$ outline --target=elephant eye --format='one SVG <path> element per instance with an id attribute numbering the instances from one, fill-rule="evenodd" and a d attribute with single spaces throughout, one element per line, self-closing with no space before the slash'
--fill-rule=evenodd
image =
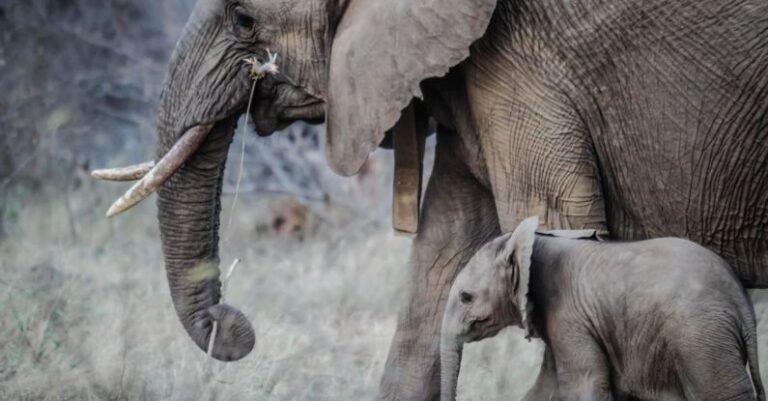
<path id="1" fill-rule="evenodd" d="M 469 304 L 473 302 L 474 297 L 472 294 L 462 290 L 459 295 L 460 297 L 460 301 L 464 304 Z"/>
<path id="2" fill-rule="evenodd" d="M 238 8 L 234 10 L 234 23 L 238 29 L 240 29 L 249 32 L 253 30 L 256 24 L 256 20 L 252 17 L 244 12 L 243 10 Z"/>

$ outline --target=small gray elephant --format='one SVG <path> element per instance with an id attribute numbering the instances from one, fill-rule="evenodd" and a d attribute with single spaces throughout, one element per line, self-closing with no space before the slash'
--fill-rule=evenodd
<path id="1" fill-rule="evenodd" d="M 548 394 L 529 394 L 525 399 L 602 400 L 626 399 L 699 400 L 765 400 L 758 364 L 754 310 L 744 290 L 727 264 L 716 254 L 688 240 L 665 238 L 633 242 L 601 242 L 593 233 L 577 232 L 536 233 L 539 219 L 532 217 L 523 221 L 514 232 L 498 237 L 482 247 L 457 277 L 450 291 L 443 320 L 441 340 L 441 392 L 443 401 L 454 400 L 463 344 L 495 335 L 507 325 L 520 325 L 529 337 L 541 338 L 552 356 L 555 384 Z"/>

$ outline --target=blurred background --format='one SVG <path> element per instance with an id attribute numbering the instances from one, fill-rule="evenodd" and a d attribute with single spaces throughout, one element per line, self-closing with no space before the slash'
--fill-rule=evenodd
<path id="1" fill-rule="evenodd" d="M 154 201 L 149 201 L 118 217 L 106 220 L 104 212 L 129 184 L 95 182 L 87 175 L 91 169 L 135 163 L 153 158 L 155 153 L 154 110 L 172 48 L 195 2 L 191 0 L 0 0 L 0 311 L 0 400 L 333 400 L 370 399 L 375 396 L 400 307 L 405 302 L 410 239 L 394 236 L 390 224 L 392 172 L 392 152 L 378 150 L 358 176 L 351 178 L 336 177 L 325 163 L 323 127 L 297 124 L 265 140 L 238 128 L 230 153 L 224 190 L 221 239 L 222 268 L 241 258 L 225 296 L 254 322 L 258 340 L 254 351 L 242 361 L 226 364 L 210 360 L 190 342 L 173 311 L 162 264 Z M 466 347 L 459 396 L 475 400 L 520 399 L 536 377 L 541 349 L 539 343 L 527 343 L 518 329 L 507 329 L 495 338 Z M 241 159 L 243 163 L 241 186 L 236 185 Z"/>

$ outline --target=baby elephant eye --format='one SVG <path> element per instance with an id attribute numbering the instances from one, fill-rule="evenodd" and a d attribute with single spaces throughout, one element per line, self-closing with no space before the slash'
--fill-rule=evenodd
<path id="1" fill-rule="evenodd" d="M 460 301 L 464 304 L 469 304 L 473 302 L 474 297 L 472 294 L 462 290 L 459 295 L 460 297 Z"/>

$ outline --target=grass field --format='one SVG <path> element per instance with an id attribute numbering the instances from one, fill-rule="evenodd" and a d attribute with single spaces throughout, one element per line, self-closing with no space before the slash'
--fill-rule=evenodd
<path id="1" fill-rule="evenodd" d="M 162 266 L 154 199 L 123 216 L 107 220 L 102 213 L 124 186 L 86 182 L 65 194 L 14 189 L 6 192 L 6 235 L 0 244 L 0 400 L 371 400 L 376 393 L 400 304 L 404 301 L 410 240 L 394 236 L 389 225 L 390 160 L 385 157 L 375 160 L 373 173 L 364 179 L 345 179 L 328 204 L 310 203 L 309 218 L 300 235 L 276 236 L 269 228 L 270 219 L 286 201 L 285 195 L 241 194 L 232 227 L 227 231 L 228 211 L 223 215 L 222 269 L 236 257 L 243 260 L 226 292 L 228 302 L 240 308 L 254 323 L 258 338 L 254 351 L 242 361 L 227 364 L 211 361 L 189 341 L 173 311 Z M 520 330 L 508 329 L 497 337 L 466 347 L 459 393 L 461 399 L 483 400 L 520 399 L 536 377 L 541 345 L 524 341 Z M 768 335 L 760 335 L 763 366 L 768 366 Z M 763 333 L 768 334 L 762 302 L 757 309 Z M 223 202 L 226 210 L 233 197 L 226 195 Z"/>
<path id="2" fill-rule="evenodd" d="M 373 172 L 366 179 L 342 179 L 328 204 L 311 203 L 306 225 L 299 235 L 276 236 L 269 228 L 270 220 L 288 200 L 285 195 L 241 193 L 231 229 L 227 230 L 228 210 L 222 217 L 222 270 L 236 257 L 243 260 L 226 292 L 228 302 L 242 309 L 255 325 L 258 340 L 254 351 L 242 361 L 228 364 L 208 360 L 189 340 L 174 315 L 163 268 L 153 199 L 119 218 L 104 219 L 104 210 L 125 185 L 87 182 L 66 194 L 17 190 L 7 192 L 7 233 L 0 246 L 0 399 L 5 400 L 337 400 L 370 399 L 375 396 L 406 283 L 410 239 L 394 236 L 389 225 L 390 174 L 391 162 L 386 154 L 374 162 Z M 514 331 L 467 348 L 465 364 L 476 367 L 462 376 L 462 392 L 474 399 L 497 399 L 503 393 L 517 399 L 534 379 L 538 347 L 520 340 L 519 332 Z M 223 199 L 226 210 L 233 197 L 229 194 Z"/>

